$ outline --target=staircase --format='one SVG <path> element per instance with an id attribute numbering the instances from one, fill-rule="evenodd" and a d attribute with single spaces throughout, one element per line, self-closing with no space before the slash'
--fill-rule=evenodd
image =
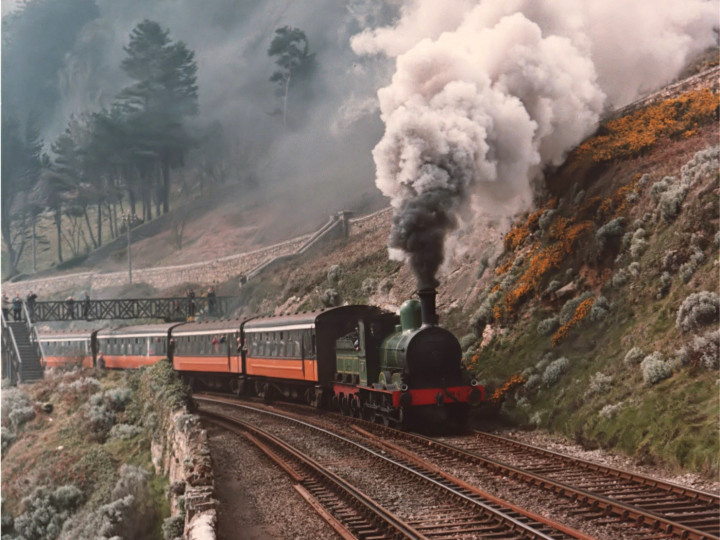
<path id="1" fill-rule="evenodd" d="M 13 347 L 19 355 L 19 363 L 17 375 L 18 382 L 29 382 L 43 379 L 44 375 L 44 368 L 39 345 L 31 339 L 31 328 L 25 321 L 18 321 L 16 322 L 7 322 L 7 326 L 9 330 L 10 338 L 15 343 L 7 345 Z"/>

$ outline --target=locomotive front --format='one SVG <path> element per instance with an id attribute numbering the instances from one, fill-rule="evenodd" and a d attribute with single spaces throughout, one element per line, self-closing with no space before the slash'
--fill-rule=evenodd
<path id="1" fill-rule="evenodd" d="M 462 407 L 482 401 L 482 388 L 476 386 L 462 366 L 462 354 L 460 344 L 452 333 L 438 325 L 435 304 L 436 291 L 431 289 L 419 291 L 420 300 L 407 300 L 400 309 L 401 325 L 383 341 L 380 347 L 380 383 L 402 390 L 399 399 L 404 408 L 428 405 Z"/>

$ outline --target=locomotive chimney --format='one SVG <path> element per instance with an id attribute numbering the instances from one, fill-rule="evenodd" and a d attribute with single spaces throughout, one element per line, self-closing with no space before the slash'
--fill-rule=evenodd
<path id="1" fill-rule="evenodd" d="M 438 319 L 436 311 L 436 299 L 437 291 L 432 288 L 418 290 L 418 294 L 420 298 L 422 319 L 423 325 L 438 325 Z"/>

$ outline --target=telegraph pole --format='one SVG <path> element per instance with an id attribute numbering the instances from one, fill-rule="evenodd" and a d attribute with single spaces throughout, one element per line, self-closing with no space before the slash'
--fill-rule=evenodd
<path id="1" fill-rule="evenodd" d="M 127 238 L 128 269 L 129 283 L 132 284 L 132 272 L 131 249 L 131 227 L 137 220 L 137 216 L 134 214 L 127 213 L 123 215 L 122 219 L 126 226 Z"/>

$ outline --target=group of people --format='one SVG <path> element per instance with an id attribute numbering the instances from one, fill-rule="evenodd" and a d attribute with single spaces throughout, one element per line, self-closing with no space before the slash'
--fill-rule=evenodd
<path id="1" fill-rule="evenodd" d="M 23 316 L 22 311 L 23 301 L 17 293 L 11 302 L 8 297 L 4 292 L 2 295 L 2 313 L 6 321 L 9 321 L 11 308 L 12 310 L 13 321 L 21 321 Z M 27 296 L 25 301 L 31 318 L 34 312 L 37 296 L 32 290 Z"/>
<path id="2" fill-rule="evenodd" d="M 218 314 L 217 298 L 214 286 L 210 286 L 204 296 L 208 299 L 207 303 L 208 307 L 208 315 L 213 316 Z M 191 318 L 195 317 L 197 308 L 195 300 L 196 296 L 195 292 L 192 288 L 188 288 L 186 293 L 187 303 L 187 317 Z"/>
<path id="3" fill-rule="evenodd" d="M 23 301 L 17 293 L 11 302 L 6 293 L 2 293 L 2 313 L 6 321 L 10 321 L 10 314 L 12 310 L 12 317 L 14 321 L 23 321 Z M 89 320 L 91 303 L 90 298 L 88 293 L 84 291 L 82 300 L 80 304 L 81 308 L 82 318 Z M 30 318 L 32 321 L 35 311 L 37 296 L 32 290 L 25 299 L 25 302 Z M 76 319 L 75 301 L 71 295 L 65 301 L 67 319 Z"/>

